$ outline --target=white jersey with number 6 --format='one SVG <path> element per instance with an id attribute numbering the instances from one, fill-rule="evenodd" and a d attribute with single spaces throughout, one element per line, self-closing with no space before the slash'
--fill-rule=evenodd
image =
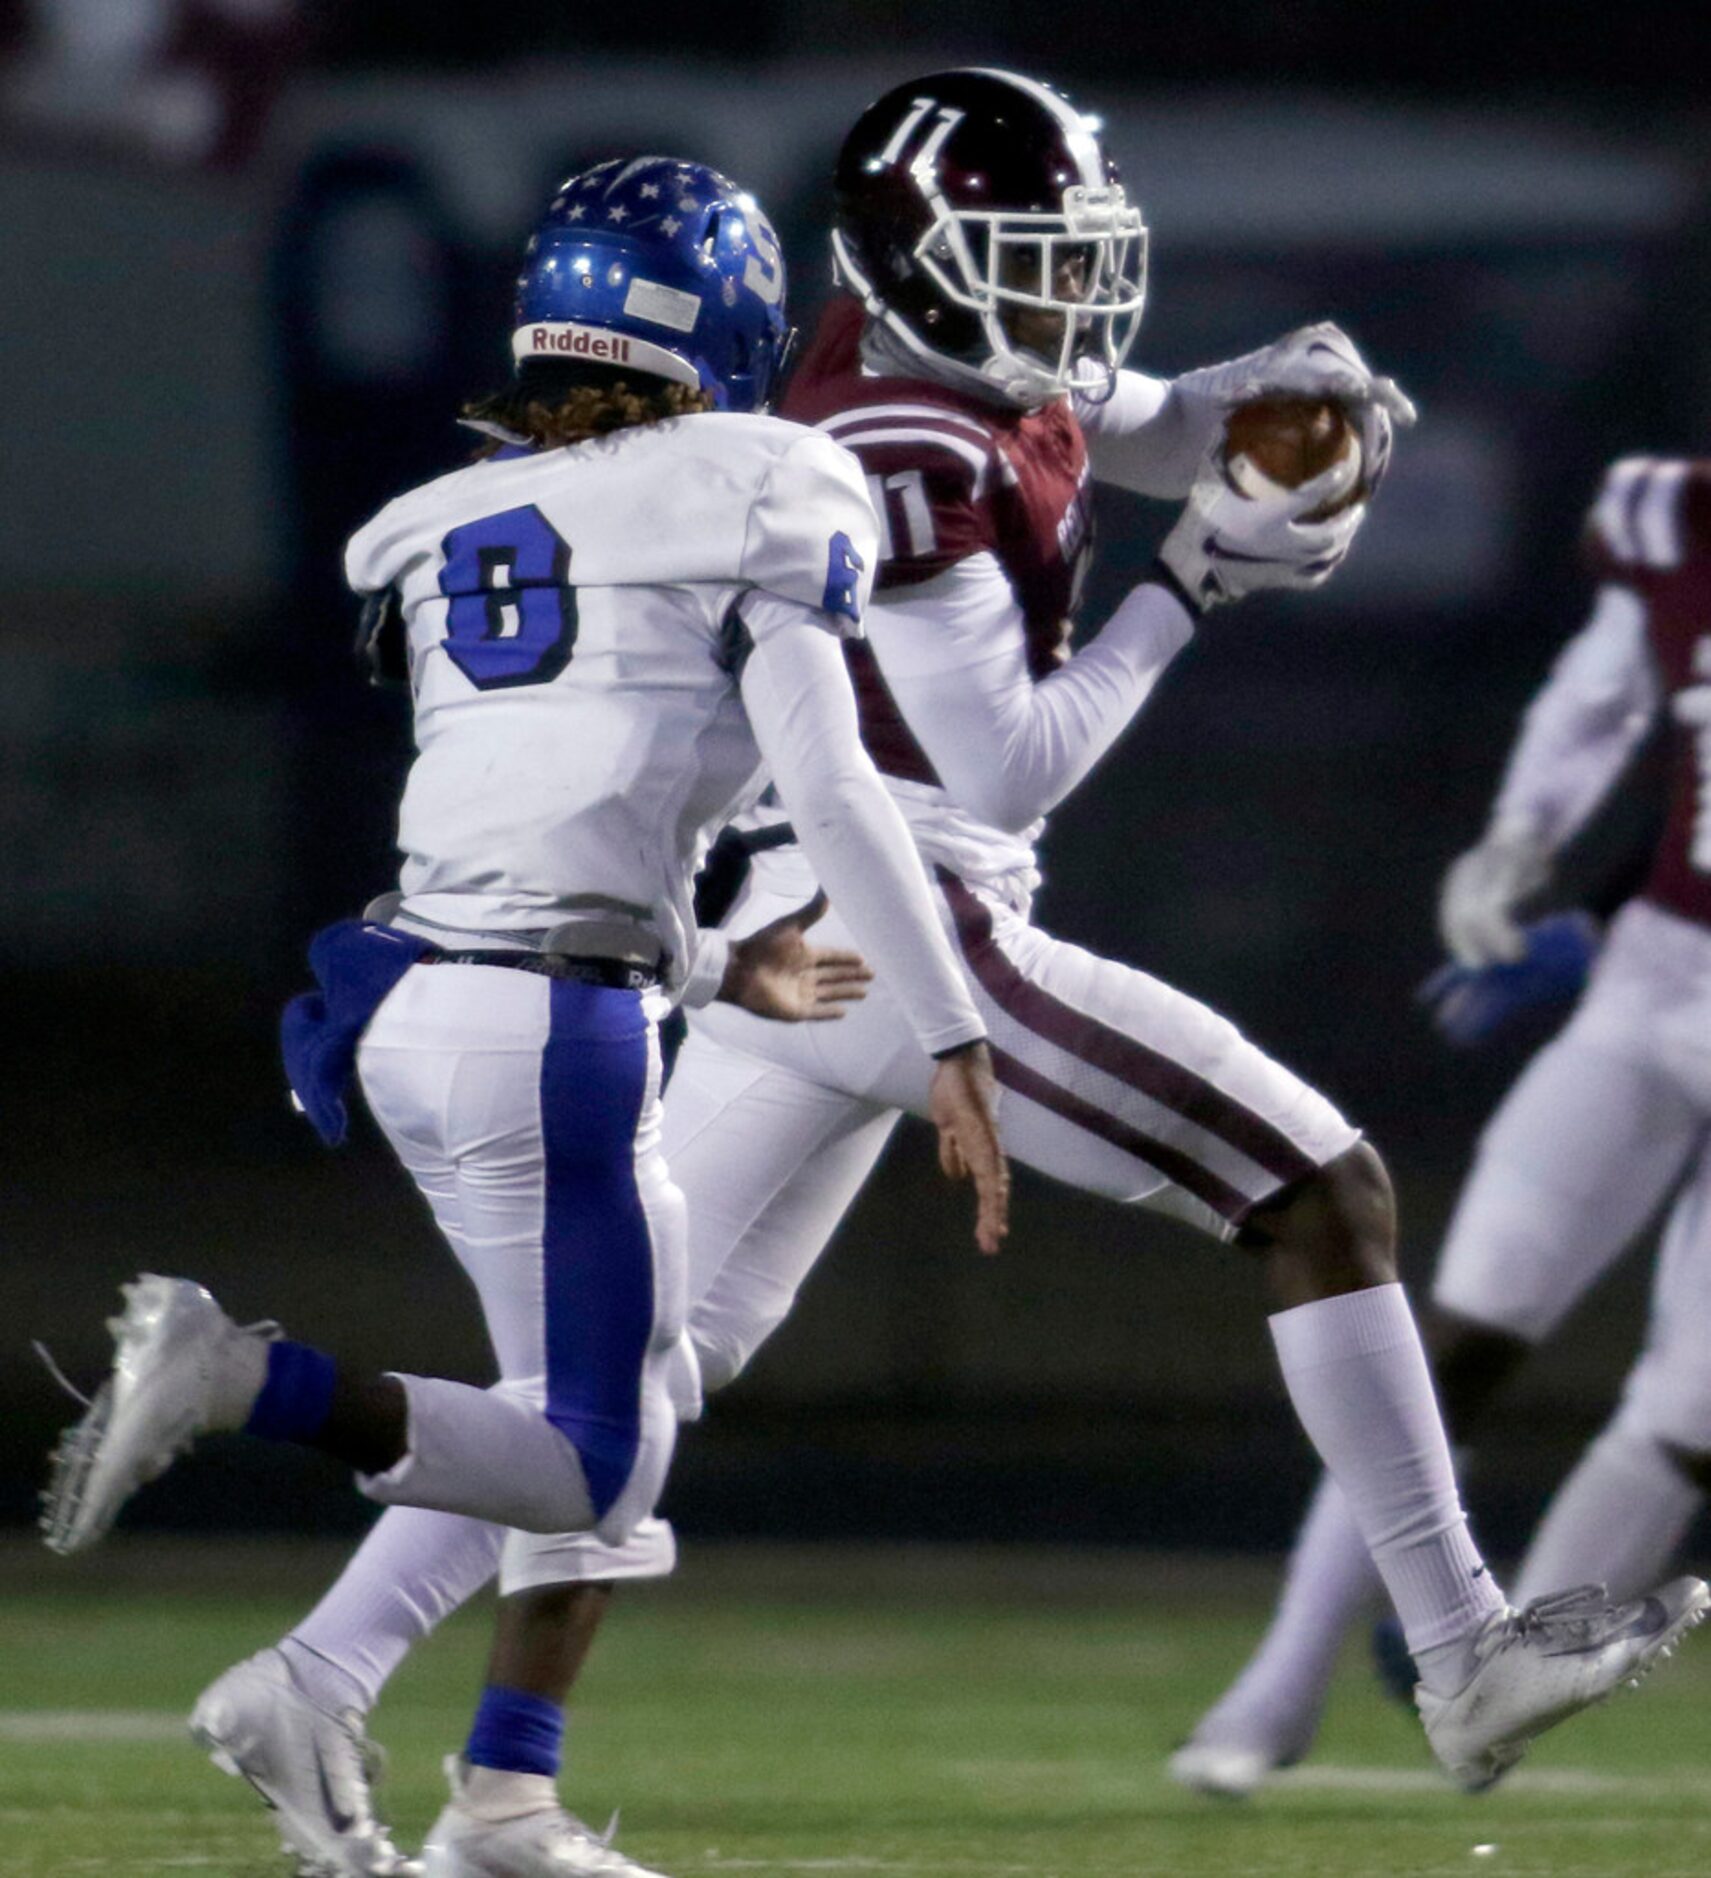
<path id="1" fill-rule="evenodd" d="M 539 453 L 514 448 L 439 478 L 391 502 L 348 544 L 346 578 L 363 594 L 397 589 L 408 631 L 418 750 L 399 813 L 405 918 L 459 931 L 497 933 L 549 928 L 569 919 L 622 917 L 652 929 L 663 945 L 673 982 L 686 971 L 695 932 L 686 891 L 703 843 L 752 787 L 760 759 L 737 686 L 748 639 L 737 605 L 756 591 L 812 609 L 822 628 L 858 637 L 875 557 L 875 521 L 856 462 L 825 437 L 775 417 L 709 413 Z"/>

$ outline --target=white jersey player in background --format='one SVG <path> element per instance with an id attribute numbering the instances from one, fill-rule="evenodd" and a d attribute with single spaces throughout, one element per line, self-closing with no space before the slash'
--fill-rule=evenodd
<path id="1" fill-rule="evenodd" d="M 1607 795 L 1659 712 L 1669 715 L 1671 790 L 1668 814 L 1641 889 L 1614 920 L 1576 1015 L 1530 1063 L 1484 1131 L 1436 1271 L 1428 1327 L 1448 1423 L 1461 1442 L 1528 1352 L 1547 1339 L 1674 1194 L 1655 1273 L 1649 1335 L 1615 1416 L 1556 1496 L 1518 1573 L 1518 1600 L 1564 1585 L 1604 1583 L 1615 1598 L 1630 1598 L 1668 1565 L 1711 1484 L 1711 1053 L 1711 581 L 1711 465 L 1637 458 L 1612 466 L 1588 519 L 1588 551 L 1599 590 L 1589 620 L 1562 653 L 1523 720 L 1483 840 L 1454 864 L 1444 880 L 1440 925 L 1453 959 L 1476 971 L 1520 962 L 1528 941 L 1517 914 L 1549 880 L 1554 858 Z M 1296 1545 L 1276 1616 L 1258 1652 L 1171 1764 L 1186 1785 L 1243 1794 L 1310 1747 L 1343 1635 L 1381 1590 L 1336 1483 L 1324 1479 Z"/>
<path id="2" fill-rule="evenodd" d="M 408 636 L 418 750 L 401 804 L 402 892 L 386 921 L 349 921 L 319 936 L 313 954 L 323 991 L 297 1002 L 287 1022 L 287 1061 L 303 1104 L 335 1136 L 353 1053 L 368 1103 L 477 1290 L 501 1377 L 490 1391 L 418 1375 L 354 1375 L 320 1350 L 235 1325 L 195 1283 L 149 1275 L 129 1288 L 112 1378 L 61 1447 L 43 1524 L 55 1550 L 78 1551 L 101 1537 L 128 1496 L 207 1430 L 239 1430 L 313 1446 L 353 1466 L 370 1499 L 504 1525 L 508 1568 L 528 1578 L 540 1535 L 589 1528 L 620 1545 L 656 1502 L 680 1418 L 699 1398 L 687 1338 L 686 1209 L 660 1148 L 658 1019 L 685 986 L 722 987 L 732 949 L 721 940 L 698 958 L 689 889 L 705 843 L 769 771 L 846 922 L 900 996 L 949 1172 L 976 1178 L 979 1244 L 994 1252 L 1007 1227 L 1007 1177 L 997 1140 L 985 1029 L 941 926 L 908 831 L 862 748 L 840 641 L 859 632 L 876 552 L 874 515 L 856 462 L 823 435 L 762 413 L 785 341 L 783 262 L 764 214 L 738 186 L 702 165 L 649 157 L 607 164 L 566 185 L 535 234 L 519 288 L 515 390 L 488 408 L 495 453 L 394 500 L 352 539 L 345 566 L 358 592 L 395 595 Z M 538 1704 L 489 1690 L 456 1800 L 476 1813 L 539 1760 Z M 358 1824 L 317 1753 L 298 1766 L 255 1764 L 252 1719 L 241 1701 L 211 1698 L 197 1711 L 197 1731 L 287 1814 L 298 1781 L 319 1773 L 318 1819 Z M 362 1821 L 381 1869 L 401 1864 L 371 1820 Z"/>
<path id="3" fill-rule="evenodd" d="M 1679 1586 L 1653 1620 L 1580 1605 L 1574 1660 L 1540 1652 L 1564 1633 L 1510 1614 L 1468 1539 L 1422 1355 L 1395 1273 L 1389 1191 L 1379 1159 L 1331 1105 L 1190 997 L 1039 931 L 1029 920 L 1039 822 L 1108 752 L 1208 605 L 1267 588 L 1317 586 L 1347 552 L 1365 505 L 1309 522 L 1319 503 L 1352 492 L 1345 470 L 1273 501 L 1244 501 L 1225 482 L 1217 449 L 1227 409 L 1269 387 L 1343 397 L 1362 419 L 1374 476 L 1389 445 L 1385 408 L 1407 409 L 1334 328 L 1312 327 L 1263 353 L 1166 384 L 1120 369 L 1140 311 L 1145 233 L 1086 121 L 1053 91 L 1010 73 L 955 71 L 899 88 L 866 112 L 843 147 L 835 244 L 850 299 L 833 307 L 792 386 L 787 407 L 856 453 L 886 521 L 870 649 L 853 656 L 865 738 L 936 877 L 941 914 L 993 1036 L 1009 1152 L 1088 1191 L 1169 1211 L 1264 1258 L 1284 1309 L 1272 1320 L 1287 1382 L 1305 1425 L 1358 1504 L 1422 1652 L 1435 1750 L 1462 1778 L 1484 1778 L 1532 1733 L 1639 1669 L 1698 1612 L 1702 1587 Z M 696 1016 L 665 1103 L 666 1149 L 690 1199 L 690 1333 L 707 1384 L 729 1381 L 779 1321 L 905 1110 L 922 1111 L 927 1089 L 909 1061 L 900 992 L 878 960 L 878 983 L 860 1009 L 792 1049 L 759 1026 Z M 394 1510 L 380 1522 L 339 1584 L 282 1645 L 221 1679 L 232 1688 L 291 1665 L 310 1701 L 276 1709 L 276 1738 L 337 1740 L 309 1711 L 363 1712 L 411 1643 L 492 1574 L 502 1537 L 474 1523 Z M 505 1576 L 492 1676 L 536 1696 L 555 1717 L 615 1580 L 661 1576 L 674 1562 L 670 1529 L 649 1520 L 618 1547 L 571 1536 Z M 1084 649 L 1069 656 L 1068 631 L 1088 553 L 1088 476 L 1189 500 L 1155 570 Z M 530 1814 L 548 1830 L 557 1804 L 546 1784 L 514 1796 L 517 1818 L 461 1836 L 457 1861 L 428 1859 L 430 1872 L 524 1878 L 559 1867 L 527 1850 Z M 818 862 L 807 846 L 768 846 L 730 920 L 733 933 L 763 928 L 815 888 Z M 338 1872 L 364 1873 L 364 1844 L 323 1830 Z M 617 1875 L 633 1867 L 591 1852 L 581 1869 Z"/>

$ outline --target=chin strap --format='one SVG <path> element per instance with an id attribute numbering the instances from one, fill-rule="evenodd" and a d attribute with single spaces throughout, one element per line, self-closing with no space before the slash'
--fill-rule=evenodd
<path id="1" fill-rule="evenodd" d="M 895 313 L 864 292 L 861 296 L 868 317 L 860 348 L 862 364 L 879 375 L 916 377 L 1022 411 L 1036 410 L 1065 394 L 1101 406 L 1116 393 L 1118 370 L 1102 359 L 1096 362 L 1102 380 L 1096 385 L 1078 382 L 1061 387 L 1048 375 L 1035 376 L 1011 354 L 994 346 L 987 364 L 977 367 L 934 350 Z"/>
<path id="2" fill-rule="evenodd" d="M 1035 385 L 1001 379 L 995 374 L 996 358 L 985 369 L 964 363 L 931 349 L 899 317 L 864 294 L 863 301 L 869 317 L 859 347 L 863 366 L 881 376 L 901 376 L 918 378 L 1018 410 L 1034 410 L 1056 395 Z"/>

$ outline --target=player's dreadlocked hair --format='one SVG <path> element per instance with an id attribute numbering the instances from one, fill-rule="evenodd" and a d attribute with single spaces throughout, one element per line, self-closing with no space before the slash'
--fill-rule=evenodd
<path id="1" fill-rule="evenodd" d="M 573 444 L 630 427 L 652 424 L 716 408 L 710 391 L 642 374 L 633 386 L 612 367 L 583 362 L 526 360 L 515 381 L 504 389 L 464 405 L 463 418 L 495 425 L 541 449 Z M 498 438 L 487 437 L 475 451 L 477 458 L 488 457 L 504 446 Z"/>

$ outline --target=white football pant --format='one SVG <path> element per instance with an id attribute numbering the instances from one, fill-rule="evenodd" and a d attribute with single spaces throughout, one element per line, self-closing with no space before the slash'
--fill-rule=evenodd
<path id="1" fill-rule="evenodd" d="M 1638 900 L 1618 915 L 1579 1008 L 1561 1034 L 1534 1057 L 1487 1126 L 1451 1224 L 1431 1293 L 1438 1307 L 1534 1344 L 1544 1341 L 1641 1232 L 1681 1182 L 1672 1223 L 1655 1276 L 1650 1343 L 1629 1392 L 1641 1396 L 1663 1432 L 1696 1427 L 1711 1447 L 1711 1346 L 1703 1332 L 1711 1297 L 1711 1153 L 1711 932 Z"/>
<path id="2" fill-rule="evenodd" d="M 1254 1206 L 1350 1149 L 1360 1137 L 1334 1107 L 1204 1006 L 1143 973 L 1048 936 L 1001 902 L 941 875 L 938 896 L 993 1042 L 1004 1147 L 1013 1158 L 1088 1192 L 1173 1213 L 1226 1238 Z M 697 1013 L 665 1098 L 664 1154 L 688 1202 L 690 1334 L 709 1391 L 732 1380 L 788 1312 L 798 1290 L 875 1164 L 902 1110 L 925 1116 L 932 1070 L 882 984 L 835 1024 L 772 1024 L 724 1004 Z M 582 1533 L 548 1539 L 520 1534 L 507 1550 L 502 1587 L 649 1575 L 670 1569 L 670 1547 L 651 1524 L 632 1548 L 610 1547 Z M 738 936 L 804 904 L 814 889 L 804 864 L 790 854 L 760 860 L 728 926 Z M 821 945 L 854 946 L 834 907 L 812 936 Z"/>
<path id="3" fill-rule="evenodd" d="M 409 1401 L 409 1452 L 395 1468 L 361 1483 L 368 1496 L 387 1503 L 465 1514 L 537 1531 L 590 1526 L 617 1540 L 648 1515 L 662 1485 L 675 1436 L 674 1378 L 687 1407 L 696 1393 L 679 1346 L 685 1313 L 684 1210 L 660 1149 L 659 994 L 608 989 L 490 965 L 415 965 L 377 1010 L 360 1047 L 359 1070 L 368 1103 L 477 1290 L 501 1378 L 488 1392 L 434 1378 L 402 1377 Z"/>

